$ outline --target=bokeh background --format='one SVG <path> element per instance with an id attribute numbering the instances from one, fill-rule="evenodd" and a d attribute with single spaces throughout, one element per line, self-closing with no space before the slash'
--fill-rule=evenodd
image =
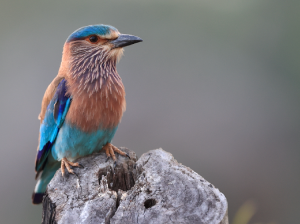
<path id="1" fill-rule="evenodd" d="M 121 32 L 140 36 L 144 42 L 126 48 L 124 56 L 118 66 L 118 70 L 123 80 L 127 95 L 127 109 L 113 142 L 116 146 L 125 146 L 137 152 L 138 156 L 151 149 L 160 147 L 172 153 L 177 160 L 196 171 L 222 191 L 227 197 L 229 204 L 229 216 L 231 222 L 240 207 L 249 200 L 255 203 L 256 212 L 250 223 L 294 224 L 300 221 L 299 191 L 300 177 L 300 43 L 300 1 L 264 0 L 241 1 L 237 0 L 217 1 L 138 0 L 106 1 L 95 0 L 25 1 L 0 0 L 0 100 L 1 106 L 0 121 L 0 223 L 41 223 L 41 206 L 32 206 L 31 194 L 35 184 L 34 175 L 34 160 L 38 138 L 39 123 L 37 119 L 43 94 L 47 86 L 56 75 L 60 64 L 62 48 L 67 36 L 81 26 L 100 23 L 114 25 Z"/>

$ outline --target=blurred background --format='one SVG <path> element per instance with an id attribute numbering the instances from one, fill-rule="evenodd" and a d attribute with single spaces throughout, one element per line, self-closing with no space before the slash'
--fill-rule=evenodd
<path id="1" fill-rule="evenodd" d="M 138 156 L 152 149 L 161 147 L 174 155 L 175 159 L 199 173 L 223 192 L 228 200 L 230 221 L 234 220 L 241 210 L 250 209 L 250 223 L 287 224 L 299 223 L 300 215 L 299 197 L 300 171 L 300 43 L 300 1 L 263 0 L 241 1 L 236 0 L 218 1 L 205 0 L 197 1 L 158 0 L 86 1 L 75 0 L 49 1 L 18 1 L 0 0 L 0 101 L 1 105 L 0 150 L 0 223 L 41 223 L 42 206 L 32 206 L 31 195 L 35 184 L 34 159 L 38 142 L 39 122 L 37 118 L 45 89 L 56 75 L 60 64 L 63 45 L 69 34 L 79 27 L 100 23 L 113 25 L 121 32 L 140 36 L 145 42 L 125 48 L 125 54 L 117 67 L 126 89 L 127 108 L 113 142 L 117 146 L 125 146 L 137 152 Z"/>

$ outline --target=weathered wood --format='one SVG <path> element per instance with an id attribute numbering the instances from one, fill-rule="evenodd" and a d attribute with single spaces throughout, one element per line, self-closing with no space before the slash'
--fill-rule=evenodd
<path id="1" fill-rule="evenodd" d="M 132 159 L 117 155 L 118 162 L 115 168 L 111 159 L 106 162 L 106 154 L 103 152 L 85 157 L 78 160 L 84 167 L 84 169 L 74 168 L 76 175 L 67 174 L 65 177 L 60 176 L 62 171 L 58 170 L 54 177 L 48 185 L 47 192 L 43 204 L 43 219 L 42 223 L 107 223 L 116 224 L 151 223 L 155 224 L 166 223 L 181 223 L 228 224 L 227 212 L 228 206 L 225 196 L 215 187 L 189 168 L 184 166 L 176 161 L 171 154 L 161 149 L 152 150 L 142 155 L 138 162 L 134 152 L 122 147 L 121 150 L 128 152 Z"/>

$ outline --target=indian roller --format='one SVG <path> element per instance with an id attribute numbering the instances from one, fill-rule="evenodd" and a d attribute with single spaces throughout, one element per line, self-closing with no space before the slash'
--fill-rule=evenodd
<path id="1" fill-rule="evenodd" d="M 41 203 L 48 184 L 57 170 L 61 167 L 61 172 L 63 176 L 66 168 L 68 172 L 74 174 L 72 167 L 81 167 L 81 164 L 74 162 L 77 158 L 91 154 L 102 149 L 105 150 L 107 157 L 116 161 L 115 153 L 125 156 L 129 156 L 110 143 L 114 136 L 126 107 L 125 94 L 124 86 L 120 77 L 116 69 L 116 64 L 120 59 L 123 53 L 123 47 L 142 41 L 142 39 L 136 36 L 126 34 L 122 34 L 115 28 L 109 25 L 91 25 L 80 28 L 73 32 L 67 39 L 64 45 L 61 64 L 57 75 L 47 88 L 42 101 L 41 111 L 39 115 L 40 124 L 39 139 L 39 144 L 35 164 L 36 177 L 37 181 L 32 197 L 33 204 L 37 204 Z"/>

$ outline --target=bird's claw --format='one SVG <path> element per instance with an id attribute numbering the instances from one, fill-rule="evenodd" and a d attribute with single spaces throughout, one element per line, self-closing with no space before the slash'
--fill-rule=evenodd
<path id="1" fill-rule="evenodd" d="M 84 166 L 80 163 L 78 163 L 78 167 L 80 168 L 84 168 Z"/>
<path id="2" fill-rule="evenodd" d="M 111 158 L 113 159 L 114 163 L 113 168 L 115 168 L 117 164 L 116 159 L 117 161 L 115 154 L 116 153 L 120 154 L 120 155 L 128 157 L 130 160 L 131 158 L 128 153 L 122 151 L 116 147 L 111 144 L 112 143 L 107 143 L 107 144 L 103 146 L 103 151 L 104 149 L 107 156 L 106 161 L 104 162 L 106 162 Z"/>
<path id="3" fill-rule="evenodd" d="M 73 174 L 78 178 L 79 178 L 77 174 L 75 172 L 71 173 Z"/>
<path id="4" fill-rule="evenodd" d="M 74 163 L 69 161 L 64 157 L 61 161 L 61 172 L 63 177 L 65 173 L 65 167 L 69 173 L 74 174 L 77 176 L 74 172 L 72 168 L 71 167 L 71 166 L 76 167 L 84 168 L 83 165 L 82 165 L 79 163 Z"/>

